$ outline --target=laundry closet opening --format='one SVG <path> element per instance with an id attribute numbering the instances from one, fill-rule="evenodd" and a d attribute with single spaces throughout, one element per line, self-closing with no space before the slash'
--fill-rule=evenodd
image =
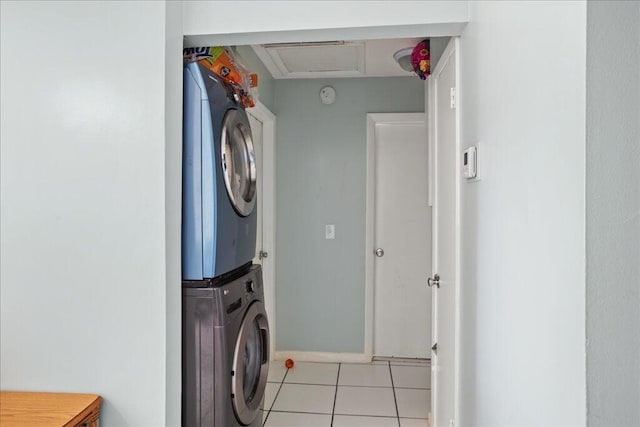
<path id="1" fill-rule="evenodd" d="M 265 278 L 265 297 L 272 335 L 272 357 L 279 360 L 291 357 L 297 360 L 370 362 L 372 356 L 430 358 L 431 298 L 425 282 L 431 271 L 431 218 L 428 192 L 429 166 L 425 110 L 426 84 L 413 73 L 402 70 L 392 57 L 397 50 L 414 46 L 423 39 L 417 38 L 333 41 L 328 42 L 242 45 L 232 47 L 247 69 L 258 75 L 257 108 L 248 108 L 258 168 L 258 237 L 254 262 L 262 264 Z M 431 38 L 431 67 L 435 66 L 450 37 Z"/>
<path id="2" fill-rule="evenodd" d="M 431 220 L 428 193 L 429 162 L 426 132 L 425 83 L 413 73 L 402 70 L 392 57 L 397 50 L 415 46 L 422 38 L 342 41 L 234 46 L 235 51 L 248 70 L 258 75 L 257 108 L 248 109 L 258 164 L 258 242 L 254 262 L 261 263 L 265 272 L 266 304 L 272 332 L 272 355 L 275 359 L 368 361 L 374 356 L 430 358 L 431 297 L 424 283 L 431 271 Z M 431 38 L 432 68 L 444 50 L 449 38 Z M 369 138 L 371 113 L 378 119 Z M 264 136 L 265 126 L 273 126 L 274 135 Z M 373 255 L 380 246 L 385 255 Z"/>

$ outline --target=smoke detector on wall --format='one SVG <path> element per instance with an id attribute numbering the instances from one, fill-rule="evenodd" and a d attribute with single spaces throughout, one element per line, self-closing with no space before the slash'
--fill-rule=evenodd
<path id="1" fill-rule="evenodd" d="M 322 103 L 326 105 L 330 105 L 334 103 L 336 99 L 336 92 L 334 88 L 330 86 L 326 86 L 321 89 L 320 94 L 320 98 Z"/>

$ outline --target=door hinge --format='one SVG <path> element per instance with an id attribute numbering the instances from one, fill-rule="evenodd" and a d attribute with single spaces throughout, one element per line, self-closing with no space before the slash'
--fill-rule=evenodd
<path id="1" fill-rule="evenodd" d="M 431 346 L 431 350 L 433 351 L 433 353 L 437 355 L 437 351 L 438 347 L 437 341 L 436 343 L 434 343 L 432 347 Z"/>
<path id="2" fill-rule="evenodd" d="M 435 286 L 438 288 L 440 287 L 440 283 L 439 280 L 440 278 L 438 274 L 435 274 L 433 278 L 429 277 L 427 281 L 428 286 L 430 287 Z"/>
<path id="3" fill-rule="evenodd" d="M 258 257 L 260 260 L 264 259 L 268 257 L 268 252 L 264 251 L 265 250 L 260 250 L 258 256 Z"/>
<path id="4" fill-rule="evenodd" d="M 451 109 L 455 109 L 456 107 L 456 89 L 457 88 L 454 87 L 450 88 L 450 107 Z"/>

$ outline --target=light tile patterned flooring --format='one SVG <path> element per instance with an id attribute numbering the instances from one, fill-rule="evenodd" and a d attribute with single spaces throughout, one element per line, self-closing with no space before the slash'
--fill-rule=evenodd
<path id="1" fill-rule="evenodd" d="M 428 414 L 430 410 L 430 366 L 425 362 L 418 361 L 402 362 L 375 361 L 369 364 L 323 363 L 298 362 L 293 368 L 287 370 L 282 361 L 273 361 L 270 365 L 264 405 L 265 427 L 355 427 L 359 426 L 374 427 L 426 427 Z"/>

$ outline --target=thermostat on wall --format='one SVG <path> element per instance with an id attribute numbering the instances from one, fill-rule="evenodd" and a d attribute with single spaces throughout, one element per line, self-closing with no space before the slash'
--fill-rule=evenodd
<path id="1" fill-rule="evenodd" d="M 476 178 L 477 174 L 477 149 L 474 145 L 465 150 L 463 154 L 463 174 L 464 178 L 469 179 Z"/>

